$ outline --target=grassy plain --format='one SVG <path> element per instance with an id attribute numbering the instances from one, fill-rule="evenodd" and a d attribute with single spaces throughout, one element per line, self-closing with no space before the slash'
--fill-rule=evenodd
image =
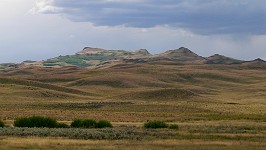
<path id="1" fill-rule="evenodd" d="M 119 139 L 106 137 L 103 141 L 93 137 L 87 138 L 75 137 L 68 135 L 52 135 L 48 134 L 58 132 L 51 129 L 41 129 L 35 134 L 31 135 L 36 129 L 25 129 L 11 134 L 12 128 L 1 129 L 0 149 L 18 148 L 41 149 L 59 148 L 64 149 L 72 149 L 77 147 L 81 149 L 115 149 L 125 147 L 129 149 L 160 149 L 164 148 L 173 149 L 222 149 L 266 149 L 266 67 L 257 68 L 238 65 L 186 65 L 167 62 L 160 62 L 149 64 L 121 64 L 107 68 L 78 68 L 74 67 L 52 68 L 35 68 L 13 69 L 0 72 L 0 117 L 7 125 L 12 126 L 13 120 L 18 117 L 37 115 L 53 117 L 68 124 L 75 118 L 86 119 L 90 118 L 98 120 L 105 119 L 110 121 L 114 124 L 113 132 L 123 135 L 130 129 L 134 134 Z M 179 130 L 164 129 L 154 130 L 144 129 L 143 124 L 148 120 L 160 120 L 179 125 Z M 95 132 L 90 129 L 83 132 Z M 74 129 L 63 129 L 67 132 Z M 28 132 L 22 135 L 21 132 Z M 45 134 L 36 134 L 40 132 Z"/>
<path id="2" fill-rule="evenodd" d="M 121 140 L 116 140 L 112 141 L 108 140 L 79 140 L 56 138 L 5 138 L 0 141 L 0 148 L 4 150 L 15 149 L 60 149 L 64 150 L 79 149 L 122 149 L 130 150 L 147 149 L 147 150 L 152 149 L 171 149 L 176 150 L 174 149 L 187 150 L 211 150 L 215 149 L 222 150 L 235 150 L 252 149 L 257 148 L 255 149 L 261 150 L 265 149 L 265 145 L 263 146 L 257 142 L 250 142 L 228 141 L 230 140 L 224 141 L 200 140 L 163 140 L 143 141 Z"/>

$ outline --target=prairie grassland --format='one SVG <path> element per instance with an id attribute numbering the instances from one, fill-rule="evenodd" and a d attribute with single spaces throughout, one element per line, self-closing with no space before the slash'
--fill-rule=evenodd
<path id="1" fill-rule="evenodd" d="M 119 65 L 108 68 L 93 68 L 89 69 L 72 67 L 56 68 L 29 68 L 8 70 L 0 72 L 0 117 L 8 126 L 12 126 L 13 120 L 18 117 L 38 115 L 52 117 L 69 124 L 74 118 L 86 119 L 90 118 L 98 120 L 105 119 L 111 121 L 114 125 L 113 131 L 123 132 L 131 127 L 138 137 L 143 137 L 141 141 L 135 140 L 139 138 L 117 140 L 91 141 L 58 138 L 61 136 L 41 136 L 43 138 L 20 138 L 21 132 L 17 129 L 17 133 L 10 133 L 12 128 L 5 128 L 6 134 L 1 134 L 0 149 L 15 148 L 38 148 L 42 147 L 46 149 L 53 148 L 68 149 L 77 147 L 87 149 L 115 149 L 123 147 L 130 149 L 155 149 L 166 148 L 173 149 L 177 147 L 181 149 L 195 149 L 195 145 L 200 149 L 265 149 L 266 125 L 266 69 L 261 69 L 235 65 L 183 65 L 159 64 L 129 64 Z M 143 123 L 148 120 L 160 120 L 179 125 L 178 131 L 168 129 L 157 131 L 143 129 Z M 41 129 L 36 133 L 51 132 Z M 21 140 L 21 144 L 11 143 Z M 23 131 L 31 133 L 33 129 Z M 72 129 L 63 129 L 69 133 Z M 73 138 L 68 136 L 62 136 L 66 138 Z M 28 136 L 39 136 L 34 134 Z"/>
<path id="2" fill-rule="evenodd" d="M 248 150 L 252 149 L 261 150 L 265 149 L 266 145 L 258 142 L 232 141 L 229 140 L 225 141 L 200 140 L 163 140 L 143 141 L 121 140 L 116 140 L 112 141 L 106 140 L 78 140 L 58 138 L 13 138 L 7 137 L 9 138 L 4 138 L 0 139 L 0 149 L 4 150 L 17 149 L 60 149 L 64 150 L 79 149 L 129 149 L 127 150 L 135 149 L 133 150 L 140 149 L 169 149 L 192 150 L 196 149 L 201 150 L 210 150 L 214 149 L 221 150 Z"/>

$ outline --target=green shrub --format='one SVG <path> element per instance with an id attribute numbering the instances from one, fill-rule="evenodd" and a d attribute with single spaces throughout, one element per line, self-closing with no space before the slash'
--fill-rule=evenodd
<path id="1" fill-rule="evenodd" d="M 25 117 L 26 118 L 16 118 L 14 122 L 14 126 L 17 127 L 27 127 L 31 124 L 30 123 L 29 119 Z"/>
<path id="2" fill-rule="evenodd" d="M 99 120 L 101 121 L 97 122 L 96 127 L 99 128 L 113 127 L 111 123 L 109 121 L 103 120 Z"/>
<path id="3" fill-rule="evenodd" d="M 15 119 L 14 124 L 15 127 L 31 127 L 29 128 L 36 127 L 41 127 L 56 128 L 58 124 L 56 120 L 52 118 L 46 117 L 35 116 L 31 117 L 24 117 Z"/>
<path id="4" fill-rule="evenodd" d="M 71 124 L 71 127 L 78 128 L 95 128 L 97 123 L 95 120 L 91 119 L 87 119 L 83 120 L 79 119 L 75 119 Z"/>
<path id="5" fill-rule="evenodd" d="M 149 121 L 145 123 L 144 126 L 146 128 L 167 128 L 168 126 L 165 122 L 161 121 Z"/>
<path id="6" fill-rule="evenodd" d="M 171 126 L 170 124 L 168 128 L 171 129 L 179 129 L 179 126 L 175 124 L 172 124 Z"/>
<path id="7" fill-rule="evenodd" d="M 85 119 L 87 120 L 83 120 L 82 123 L 82 127 L 87 128 L 95 128 L 97 123 L 95 120 L 91 119 Z"/>
<path id="8" fill-rule="evenodd" d="M 5 126 L 4 122 L 0 120 L 0 125 L 1 129 L 3 127 L 5 127 Z"/>
<path id="9" fill-rule="evenodd" d="M 72 120 L 71 127 L 75 128 L 79 128 L 82 127 L 82 120 L 80 119 L 75 119 L 73 122 Z"/>

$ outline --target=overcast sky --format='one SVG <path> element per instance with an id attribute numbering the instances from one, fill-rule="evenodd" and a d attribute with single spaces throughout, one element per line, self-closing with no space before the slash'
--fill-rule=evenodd
<path id="1" fill-rule="evenodd" d="M 145 48 L 155 54 L 171 49 L 176 49 L 180 47 L 186 47 L 202 56 L 209 56 L 217 53 L 235 58 L 247 60 L 258 58 L 266 59 L 266 0 L 0 0 L 0 62 L 20 62 L 26 60 L 41 60 L 61 55 L 73 54 L 87 46 L 104 48 L 109 49 L 119 49 L 134 50 Z"/>

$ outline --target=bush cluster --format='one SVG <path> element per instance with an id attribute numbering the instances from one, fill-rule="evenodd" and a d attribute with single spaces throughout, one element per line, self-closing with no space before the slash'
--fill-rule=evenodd
<path id="1" fill-rule="evenodd" d="M 62 127 L 66 128 L 67 126 L 67 125 L 62 123 L 58 123 L 55 119 L 48 117 L 33 116 L 31 117 L 23 117 L 15 119 L 14 124 L 15 127 L 28 127 L 30 128 L 35 127 L 39 127 L 56 128 L 64 128 Z"/>
<path id="2" fill-rule="evenodd" d="M 149 121 L 145 123 L 144 126 L 146 128 L 167 128 L 168 126 L 165 122 L 161 121 Z"/>
<path id="3" fill-rule="evenodd" d="M 174 129 L 178 129 L 179 128 L 178 125 L 172 124 L 174 125 L 169 125 L 163 121 L 149 121 L 145 123 L 144 122 L 144 127 L 147 128 L 155 128 L 153 129 L 160 128 L 165 128 Z"/>
<path id="4" fill-rule="evenodd" d="M 26 127 L 31 128 L 35 127 L 40 128 L 44 127 L 49 128 L 68 128 L 70 127 L 66 124 L 62 123 L 58 123 L 55 119 L 48 117 L 33 116 L 31 117 L 26 117 L 16 118 L 14 122 L 14 126 L 17 127 Z M 76 119 L 72 121 L 71 126 L 71 127 L 76 128 L 101 128 L 112 127 L 112 125 L 109 121 L 103 120 L 101 120 L 97 122 L 95 120 L 91 119 L 83 119 L 85 120 L 80 119 Z M 0 122 L 0 127 L 4 127 L 4 124 L 3 123 Z"/>
<path id="5" fill-rule="evenodd" d="M 75 119 L 71 124 L 71 127 L 78 128 L 95 128 L 97 123 L 95 120 L 91 119 L 87 119 L 83 120 L 79 119 Z"/>
<path id="6" fill-rule="evenodd" d="M 71 127 L 76 128 L 99 128 L 112 127 L 112 124 L 108 121 L 104 120 L 100 120 L 99 122 L 94 121 L 96 120 L 90 119 L 86 119 L 82 120 L 80 119 L 76 119 L 71 123 Z"/>
<path id="7" fill-rule="evenodd" d="M 5 126 L 4 122 L 0 120 L 0 125 L 1 129 L 3 127 L 5 127 Z"/>
<path id="8" fill-rule="evenodd" d="M 103 128 L 108 127 L 112 127 L 112 124 L 108 121 L 104 120 L 100 120 L 96 125 L 97 128 Z"/>

